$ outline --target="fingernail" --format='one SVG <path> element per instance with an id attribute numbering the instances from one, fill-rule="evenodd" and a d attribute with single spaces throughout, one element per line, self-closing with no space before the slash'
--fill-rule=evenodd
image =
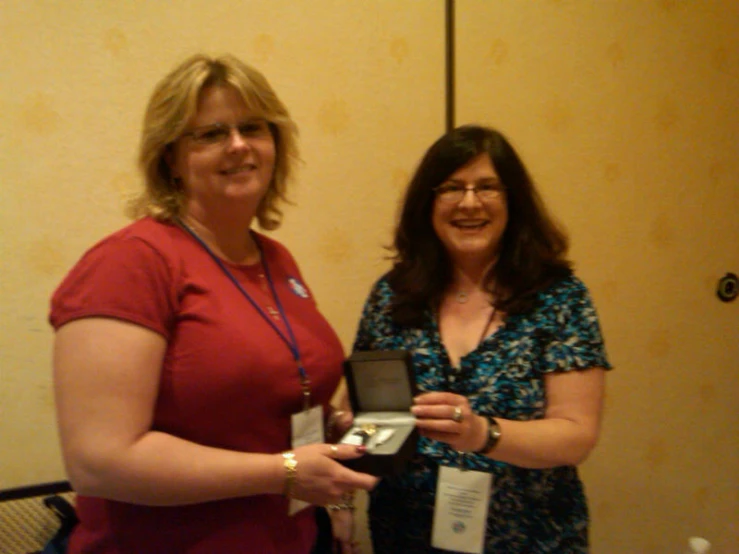
<path id="1" fill-rule="evenodd" d="M 366 453 L 367 449 L 366 446 L 362 445 L 358 445 L 357 447 L 356 445 L 356 451 L 359 453 Z"/>

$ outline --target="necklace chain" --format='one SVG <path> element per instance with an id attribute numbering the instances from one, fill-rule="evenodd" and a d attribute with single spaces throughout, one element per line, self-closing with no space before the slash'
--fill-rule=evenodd
<path id="1" fill-rule="evenodd" d="M 467 303 L 469 299 L 469 293 L 465 291 L 460 291 L 456 293 L 455 298 L 456 302 L 462 304 Z"/>

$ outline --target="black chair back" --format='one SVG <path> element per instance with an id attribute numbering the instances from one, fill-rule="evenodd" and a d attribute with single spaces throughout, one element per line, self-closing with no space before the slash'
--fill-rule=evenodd
<path id="1" fill-rule="evenodd" d="M 63 526 L 66 530 L 76 523 L 76 517 L 72 508 L 74 496 L 70 483 L 66 481 L 58 481 L 0 490 L 0 554 L 29 554 L 41 552 L 58 533 Z"/>

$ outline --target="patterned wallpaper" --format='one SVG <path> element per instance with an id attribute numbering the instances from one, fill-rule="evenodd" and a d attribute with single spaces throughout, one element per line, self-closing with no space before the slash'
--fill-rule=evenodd
<path id="1" fill-rule="evenodd" d="M 689 535 L 707 536 L 718 553 L 739 551 L 738 396 L 738 303 L 720 304 L 713 293 L 719 276 L 739 269 L 739 195 L 736 147 L 739 119 L 733 106 L 739 96 L 739 5 L 731 0 L 457 0 L 457 122 L 480 121 L 502 129 L 519 149 L 550 206 L 570 231 L 578 271 L 594 293 L 615 371 L 611 373 L 602 443 L 583 468 L 593 514 L 593 553 L 681 553 Z M 142 110 L 155 81 L 177 61 L 196 50 L 235 53 L 262 69 L 290 108 L 301 129 L 302 165 L 283 227 L 274 235 L 291 247 L 322 307 L 348 348 L 366 291 L 387 265 L 383 247 L 389 240 L 399 195 L 425 148 L 444 130 L 444 4 L 442 0 L 375 0 L 371 2 L 268 0 L 176 3 L 10 0 L 0 6 L 2 85 L 0 89 L 0 437 L 0 487 L 62 478 L 50 387 L 50 330 L 45 322 L 49 295 L 64 273 L 93 241 L 123 224 L 122 201 L 138 184 L 134 160 Z"/>
<path id="2" fill-rule="evenodd" d="M 591 289 L 600 314 L 614 371 L 609 376 L 606 415 L 601 442 L 583 468 L 591 504 L 593 552 L 606 554 L 627 552 L 670 553 L 687 551 L 687 538 L 695 534 L 710 539 L 716 552 L 739 552 L 739 440 L 736 433 L 739 359 L 739 303 L 721 304 L 715 293 L 719 277 L 739 269 L 739 161 L 736 147 L 739 117 L 734 105 L 739 97 L 739 4 L 733 1 L 645 0 L 543 0 L 538 2 L 457 0 L 457 122 L 481 121 L 503 130 L 518 148 L 549 205 L 570 232 L 577 271 Z"/>
<path id="3" fill-rule="evenodd" d="M 443 3 L 390 0 L 367 2 L 260 0 L 210 2 L 205 0 L 170 3 L 134 1 L 118 3 L 83 0 L 71 3 L 11 0 L 0 5 L 2 87 L 0 91 L 0 252 L 2 261 L 0 323 L 0 488 L 63 478 L 54 422 L 50 375 L 51 332 L 46 321 L 49 295 L 69 268 L 94 241 L 125 223 L 122 212 L 124 198 L 139 185 L 134 163 L 140 123 L 148 96 L 156 81 L 178 61 L 198 49 L 211 53 L 231 52 L 260 67 L 282 97 L 300 127 L 303 163 L 290 194 L 296 205 L 287 207 L 284 227 L 275 233 L 294 253 L 323 310 L 348 348 L 353 337 L 362 303 L 374 279 L 387 267 L 383 247 L 389 240 L 398 196 L 421 151 L 443 131 Z"/>

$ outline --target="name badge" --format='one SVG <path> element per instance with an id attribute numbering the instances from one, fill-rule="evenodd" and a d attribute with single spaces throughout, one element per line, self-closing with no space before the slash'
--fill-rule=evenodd
<path id="1" fill-rule="evenodd" d="M 321 406 L 314 407 L 292 415 L 291 420 L 292 441 L 291 442 L 293 449 L 304 445 L 320 443 L 324 443 L 323 421 L 322 419 L 323 411 Z M 294 499 L 290 499 L 289 514 L 291 516 L 297 513 L 310 505 L 309 503 Z"/>
<path id="2" fill-rule="evenodd" d="M 441 466 L 439 470 L 432 531 L 432 547 L 472 554 L 482 554 L 484 549 L 484 541 L 492 478 L 490 473 Z"/>

